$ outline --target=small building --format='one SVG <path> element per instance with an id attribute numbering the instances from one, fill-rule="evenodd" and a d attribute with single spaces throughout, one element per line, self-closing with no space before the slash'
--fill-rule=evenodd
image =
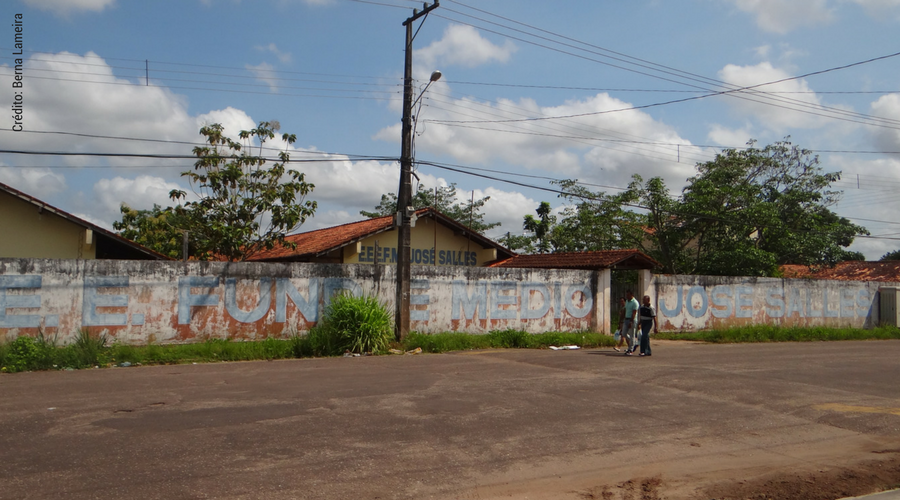
<path id="1" fill-rule="evenodd" d="M 397 230 L 394 216 L 385 216 L 287 236 L 286 240 L 294 244 L 295 248 L 280 246 L 253 256 L 248 260 L 268 262 L 295 262 L 361 264 L 395 264 L 397 260 Z M 512 258 L 515 253 L 490 239 L 485 237 L 430 207 L 417 210 L 411 231 L 411 261 L 413 265 L 457 266 L 484 267 L 497 261 Z"/>
<path id="2" fill-rule="evenodd" d="M 163 260 L 172 260 L 165 256 L 55 207 L 0 182 L 0 258 L 94 259 Z"/>

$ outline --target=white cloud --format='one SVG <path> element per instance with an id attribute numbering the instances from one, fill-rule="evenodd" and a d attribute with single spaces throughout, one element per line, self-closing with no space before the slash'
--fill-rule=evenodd
<path id="1" fill-rule="evenodd" d="M 23 0 L 25 4 L 31 7 L 46 11 L 49 11 L 57 14 L 64 15 L 78 11 L 88 11 L 99 12 L 114 4 L 116 0 Z"/>
<path id="2" fill-rule="evenodd" d="M 172 205 L 169 194 L 172 189 L 184 189 L 184 187 L 174 182 L 169 182 L 162 178 L 148 175 L 141 175 L 135 178 L 129 179 L 117 176 L 111 179 L 101 179 L 93 185 L 94 202 L 98 205 L 96 215 L 101 216 L 102 220 L 118 220 L 120 212 L 119 208 L 123 202 L 135 209 L 150 209 L 155 203 L 164 207 Z M 190 199 L 196 199 L 192 195 Z"/>
<path id="3" fill-rule="evenodd" d="M 762 30 L 783 34 L 800 27 L 809 26 L 814 26 L 831 22 L 834 18 L 834 9 L 827 0 L 728 0 L 739 9 L 756 16 L 756 23 Z"/>
<path id="4" fill-rule="evenodd" d="M 64 176 L 48 168 L 21 168 L 8 166 L 0 164 L 0 182 L 13 187 L 29 195 L 42 200 L 61 192 L 67 188 L 66 181 Z"/>
<path id="5" fill-rule="evenodd" d="M 291 62 L 292 56 L 290 52 L 284 52 L 280 51 L 274 43 L 270 43 L 264 46 L 259 45 L 254 47 L 258 50 L 270 52 L 274 54 L 282 63 L 287 63 Z"/>
<path id="6" fill-rule="evenodd" d="M 824 124 L 821 117 L 786 108 L 813 110 L 821 104 L 819 97 L 813 93 L 804 79 L 786 81 L 775 84 L 761 86 L 741 94 L 725 97 L 732 106 L 740 112 L 749 114 L 758 118 L 763 126 L 779 132 L 789 128 L 815 128 Z M 773 67 L 768 61 L 752 66 L 727 65 L 719 73 L 719 77 L 725 82 L 740 87 L 748 87 L 764 83 L 786 79 L 792 76 L 784 70 Z M 764 96 L 753 96 L 754 91 L 773 93 L 780 101 L 775 102 Z M 764 104 L 758 101 L 772 102 L 770 104 Z M 788 99 L 792 102 L 783 102 Z"/>
<path id="7" fill-rule="evenodd" d="M 567 101 L 559 106 L 541 106 L 529 99 L 514 101 L 502 99 L 492 104 L 466 98 L 450 102 L 442 100 L 441 109 L 426 107 L 422 114 L 416 143 L 418 151 L 451 156 L 462 163 L 492 166 L 501 162 L 523 168 L 549 171 L 562 178 L 575 178 L 610 185 L 625 186 L 636 172 L 644 177 L 663 176 L 667 182 L 682 183 L 692 172 L 692 167 L 700 153 L 670 127 L 637 110 L 616 112 L 632 106 L 604 93 L 584 99 Z M 567 119 L 524 121 L 509 123 L 439 123 L 432 120 L 517 120 L 527 117 L 583 115 Z M 395 142 L 400 136 L 399 124 L 381 130 L 374 138 Z"/>
<path id="8" fill-rule="evenodd" d="M 731 129 L 719 124 L 712 124 L 708 135 L 708 139 L 718 145 L 730 148 L 739 148 L 744 146 L 749 140 L 754 138 L 751 127 L 747 126 L 739 129 Z"/>
<path id="9" fill-rule="evenodd" d="M 436 41 L 426 47 L 413 52 L 418 61 L 416 67 L 432 68 L 428 72 L 441 66 L 450 66 L 455 65 L 467 67 L 474 67 L 493 62 L 506 63 L 517 49 L 511 41 L 506 40 L 502 46 L 497 45 L 482 37 L 474 27 L 461 25 L 450 25 L 446 29 L 441 40 Z"/>
<path id="10" fill-rule="evenodd" d="M 900 94 L 889 94 L 881 97 L 876 101 L 871 104 L 872 115 L 887 119 L 900 120 Z M 871 127 L 875 143 L 879 149 L 894 151 L 900 150 L 900 132 L 894 128 Z"/>
<path id="11" fill-rule="evenodd" d="M 269 86 L 271 92 L 277 92 L 278 90 L 277 81 L 278 79 L 273 66 L 268 63 L 264 62 L 255 66 L 249 65 L 245 65 L 245 68 L 255 75 L 257 79 L 265 83 Z"/>

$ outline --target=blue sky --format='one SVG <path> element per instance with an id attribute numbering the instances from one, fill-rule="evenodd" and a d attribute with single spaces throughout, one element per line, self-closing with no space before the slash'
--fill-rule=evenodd
<path id="1" fill-rule="evenodd" d="M 699 161 L 709 161 L 722 147 L 741 147 L 751 138 L 764 145 L 790 135 L 794 143 L 819 152 L 825 171 L 843 171 L 844 199 L 834 210 L 867 227 L 876 238 L 858 239 L 853 247 L 873 259 L 900 247 L 900 56 L 761 87 L 765 94 L 715 97 L 622 111 L 723 90 L 791 78 L 900 52 L 895 33 L 900 25 L 900 0 L 704 0 L 615 2 L 504 0 L 445 0 L 426 20 L 415 40 L 414 74 L 421 86 L 435 68 L 445 75 L 425 95 L 416 141 L 417 160 L 500 171 L 493 180 L 422 165 L 416 173 L 426 187 L 458 183 L 460 198 L 491 196 L 485 208 L 487 220 L 503 222 L 490 236 L 522 233 L 521 219 L 546 200 L 559 209 L 563 202 L 547 190 L 549 178 L 578 180 L 593 185 L 624 187 L 635 172 L 646 178 L 661 175 L 676 193 Z M 14 57 L 24 57 L 23 132 L 12 132 L 13 117 L 4 115 L 0 144 L 5 151 L 188 154 L 203 124 L 222 123 L 232 135 L 263 120 L 279 120 L 283 131 L 298 135 L 291 157 L 329 159 L 298 166 L 317 187 L 309 197 L 319 202 L 317 214 L 300 229 L 308 230 L 360 219 L 359 210 L 374 208 L 383 193 L 397 191 L 399 168 L 387 158 L 399 156 L 404 21 L 420 3 L 407 0 L 188 0 L 143 2 L 120 0 L 17 0 L 2 3 L 0 14 L 9 20 L 0 50 L 0 103 L 13 104 Z M 191 165 L 184 160 L 0 154 L 0 181 L 108 227 L 123 201 L 139 209 L 167 203 L 171 188 L 190 189 L 178 174 Z M 24 56 L 14 56 L 14 14 L 23 14 Z M 111 140 L 99 136 L 151 139 L 156 141 Z"/>

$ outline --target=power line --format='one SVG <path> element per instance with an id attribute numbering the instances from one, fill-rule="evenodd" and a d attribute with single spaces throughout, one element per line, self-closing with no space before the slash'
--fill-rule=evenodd
<path id="1" fill-rule="evenodd" d="M 759 87 L 829 72 L 900 55 L 900 53 L 892 54 L 850 64 L 839 67 L 815 72 L 805 75 L 783 79 L 763 84 L 741 87 L 690 73 L 629 56 L 570 38 L 527 25 L 531 28 L 543 32 L 550 33 L 560 38 L 576 41 L 580 44 L 596 48 L 600 50 L 633 59 L 642 63 L 635 63 L 616 57 L 601 54 L 560 42 L 504 25 L 449 9 L 445 10 L 476 19 L 544 40 L 598 55 L 637 66 L 695 81 L 711 82 L 730 89 L 714 92 L 708 95 L 663 103 L 669 104 L 719 95 L 726 95 L 804 113 L 836 119 L 841 119 L 835 116 L 813 113 L 800 109 L 777 105 L 735 93 L 744 93 L 748 90 L 754 90 L 750 94 L 774 101 L 789 102 L 802 107 L 810 107 L 814 109 L 827 110 L 840 115 L 855 116 L 875 121 L 883 121 L 890 122 L 894 120 L 852 112 L 837 108 L 832 108 L 818 104 L 814 105 L 793 99 L 778 98 L 753 89 Z M 632 69 L 612 64 L 534 42 L 447 17 L 439 16 L 445 19 L 474 27 L 519 41 L 576 57 L 651 77 L 685 85 L 701 88 L 694 85 Z M 523 25 L 523 24 L 495 14 L 496 17 Z M 480 9 L 469 7 L 480 12 L 489 13 Z M 653 66 L 664 68 L 663 70 L 657 69 Z"/>

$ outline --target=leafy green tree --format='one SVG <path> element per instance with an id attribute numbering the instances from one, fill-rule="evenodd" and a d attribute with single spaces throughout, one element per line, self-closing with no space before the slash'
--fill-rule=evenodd
<path id="1" fill-rule="evenodd" d="M 527 231 L 533 234 L 536 250 L 541 254 L 551 252 L 553 249 L 551 238 L 552 232 L 557 220 L 556 216 L 551 215 L 552 208 L 549 202 L 542 202 L 536 210 L 537 218 L 529 214 L 524 216 L 523 228 Z"/>
<path id="2" fill-rule="evenodd" d="M 535 252 L 535 239 L 533 236 L 525 235 L 515 235 L 508 232 L 506 235 L 498 239 L 499 243 L 509 249 L 518 252 L 526 254 L 530 254 Z"/>
<path id="3" fill-rule="evenodd" d="M 412 206 L 416 209 L 433 207 L 441 213 L 481 234 L 492 228 L 500 226 L 501 222 L 493 222 L 489 223 L 484 221 L 484 215 L 481 211 L 490 197 L 488 196 L 475 200 L 468 200 L 463 203 L 457 202 L 457 195 L 456 183 L 431 190 L 421 183 L 412 198 Z M 397 197 L 395 193 L 382 194 L 380 203 L 375 207 L 375 211 L 360 211 L 360 214 L 370 218 L 376 218 L 394 214 L 397 210 Z"/>
<path id="4" fill-rule="evenodd" d="M 657 193 L 644 200 L 650 207 L 652 238 L 667 272 L 719 275 L 775 276 L 780 264 L 800 264 L 812 266 L 832 266 L 847 255 L 845 248 L 851 244 L 855 236 L 869 232 L 828 209 L 838 201 L 840 192 L 831 190 L 831 184 L 840 179 L 840 173 L 823 173 L 817 156 L 792 144 L 787 139 L 759 149 L 752 140 L 744 150 L 727 149 L 710 161 L 697 165 L 698 174 L 690 179 L 679 200 Z M 662 182 L 651 179 L 651 184 Z"/>
<path id="5" fill-rule="evenodd" d="M 865 255 L 860 252 L 856 251 L 844 251 L 840 257 L 840 261 L 844 262 L 849 261 L 865 261 L 866 259 Z"/>
<path id="6" fill-rule="evenodd" d="M 896 260 L 900 260 L 900 250 L 894 250 L 896 251 L 889 252 L 883 255 L 880 259 L 882 261 Z"/>
<path id="7" fill-rule="evenodd" d="M 181 207 L 171 208 L 173 207 L 162 208 L 159 204 L 154 204 L 152 210 L 136 210 L 123 203 L 120 207 L 121 221 L 113 222 L 113 227 L 120 236 L 133 241 L 162 254 L 172 258 L 181 258 L 183 249 L 183 232 L 190 227 Z M 189 255 L 195 254 L 189 248 Z"/>
<path id="8" fill-rule="evenodd" d="M 564 193 L 560 196 L 575 204 L 565 208 L 561 214 L 561 219 L 552 229 L 550 238 L 555 251 L 565 252 L 607 250 L 629 248 L 641 248 L 644 231 L 642 216 L 628 208 L 639 200 L 640 194 L 635 185 L 630 186 L 628 190 L 614 195 L 592 191 L 578 184 L 577 179 L 555 182 Z"/>
<path id="9" fill-rule="evenodd" d="M 265 143 L 275 137 L 277 123 L 261 122 L 257 128 L 238 134 L 243 144 L 226 137 L 222 125 L 214 124 L 201 128 L 200 133 L 209 145 L 194 148 L 193 153 L 198 158 L 192 171 L 183 172 L 200 198 L 196 201 L 186 201 L 186 193 L 181 190 L 170 191 L 172 201 L 181 201 L 191 226 L 191 239 L 202 256 L 214 255 L 232 261 L 245 260 L 260 252 L 274 248 L 277 244 L 291 246 L 285 239 L 286 234 L 294 230 L 314 214 L 318 203 L 304 199 L 314 189 L 314 185 L 306 182 L 304 173 L 285 167 L 290 158 L 287 150 L 278 153 L 279 161 L 267 167 L 268 159 L 262 155 Z M 296 135 L 283 133 L 282 140 L 288 145 L 296 142 Z M 252 155 L 253 141 L 258 141 L 259 155 Z"/>
<path id="10" fill-rule="evenodd" d="M 124 204 L 121 209 L 122 220 L 114 223 L 114 228 L 123 236 L 171 257 L 181 257 L 183 231 L 189 231 L 189 256 L 199 259 L 223 258 L 232 261 L 244 260 L 279 244 L 291 247 L 285 236 L 314 214 L 317 204 L 304 198 L 315 188 L 313 184 L 305 182 L 304 174 L 285 167 L 290 158 L 287 151 L 280 151 L 277 162 L 268 167 L 269 159 L 263 156 L 264 145 L 279 127 L 278 122 L 261 122 L 257 128 L 238 134 L 243 144 L 226 137 L 220 124 L 209 125 L 199 129 L 208 145 L 193 148 L 193 153 L 198 158 L 192 171 L 183 172 L 182 176 L 187 177 L 199 199 L 187 202 L 187 193 L 182 190 L 172 190 L 169 198 L 181 204 L 163 209 L 156 204 L 152 210 L 134 210 Z M 292 134 L 283 134 L 282 138 L 286 144 L 292 144 L 297 138 Z M 258 143 L 259 155 L 253 155 L 254 140 Z"/>

